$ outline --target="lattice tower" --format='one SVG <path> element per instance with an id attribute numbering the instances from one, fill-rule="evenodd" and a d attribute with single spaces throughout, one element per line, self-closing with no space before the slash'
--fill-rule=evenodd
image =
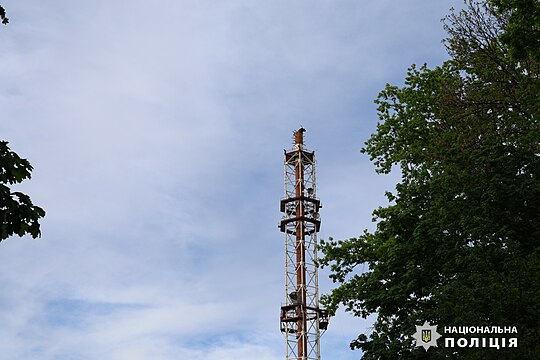
<path id="1" fill-rule="evenodd" d="M 317 234 L 321 223 L 319 213 L 321 206 L 320 200 L 316 196 L 315 155 L 314 151 L 309 151 L 304 147 L 303 134 L 306 130 L 302 128 L 294 132 L 294 148 L 285 152 L 284 167 L 284 197 L 280 203 L 280 209 L 283 214 L 279 229 L 285 234 L 285 302 L 281 305 L 280 327 L 285 336 L 286 344 L 286 360 L 320 360 L 320 336 L 328 327 L 328 315 L 327 311 L 319 307 L 317 246 Z"/>

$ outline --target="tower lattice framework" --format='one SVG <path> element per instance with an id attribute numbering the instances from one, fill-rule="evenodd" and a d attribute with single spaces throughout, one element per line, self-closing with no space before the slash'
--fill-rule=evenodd
<path id="1" fill-rule="evenodd" d="M 306 130 L 301 128 L 294 133 L 294 148 L 285 152 L 284 167 L 284 197 L 280 203 L 280 209 L 283 214 L 279 229 L 285 234 L 285 303 L 281 306 L 280 321 L 280 327 L 286 338 L 286 360 L 320 360 L 320 336 L 328 327 L 328 315 L 327 311 L 319 307 L 317 245 L 317 233 L 320 228 L 319 210 L 321 206 L 320 200 L 316 196 L 315 153 L 304 148 L 303 134 Z"/>

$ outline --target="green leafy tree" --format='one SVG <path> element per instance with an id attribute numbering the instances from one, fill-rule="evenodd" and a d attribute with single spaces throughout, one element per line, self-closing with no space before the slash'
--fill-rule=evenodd
<path id="1" fill-rule="evenodd" d="M 23 236 L 28 234 L 35 238 L 41 235 L 40 228 L 39 219 L 45 216 L 45 211 L 41 208 L 33 204 L 29 196 L 20 192 L 12 192 L 8 185 L 11 185 L 19 183 L 26 179 L 30 179 L 32 167 L 28 160 L 21 158 L 14 152 L 10 150 L 6 141 L 0 141 L 0 217 L 1 223 L 0 242 L 13 235 Z"/>
<path id="2" fill-rule="evenodd" d="M 332 279 L 338 286 L 322 299 L 332 314 L 341 306 L 356 316 L 377 315 L 371 334 L 360 334 L 350 347 L 363 350 L 363 359 L 537 359 L 540 352 L 540 132 L 540 68 L 536 52 L 540 39 L 537 32 L 517 31 L 538 20 L 540 5 L 537 1 L 521 1 L 535 8 L 527 14 L 536 14 L 533 20 L 516 15 L 525 10 L 516 2 L 507 7 L 500 1 L 478 3 L 471 0 L 466 9 L 445 18 L 445 28 L 449 35 L 445 43 L 452 59 L 433 69 L 411 66 L 403 87 L 387 85 L 376 100 L 380 121 L 376 130 L 361 151 L 370 155 L 380 173 L 390 173 L 399 164 L 402 178 L 393 193 L 386 192 L 391 205 L 375 210 L 376 230 L 348 240 L 322 242 L 322 266 L 330 266 Z M 424 321 L 439 325 L 440 333 L 445 326 L 517 326 L 518 348 L 496 350 L 488 348 L 430 348 L 427 352 L 415 346 L 411 336 Z"/>
<path id="3" fill-rule="evenodd" d="M 538 5 L 538 0 L 492 0 L 491 2 L 500 14 L 507 14 L 509 20 L 501 39 L 508 47 L 513 58 L 522 61 L 526 61 L 531 58 L 536 62 L 540 61 L 540 8 Z"/>
<path id="4" fill-rule="evenodd" d="M 0 242 L 13 235 L 23 236 L 28 234 L 35 238 L 41 235 L 39 220 L 45 216 L 45 211 L 41 208 L 33 204 L 29 196 L 21 192 L 12 191 L 8 185 L 13 185 L 31 178 L 32 167 L 28 160 L 21 158 L 14 152 L 10 150 L 6 141 L 0 141 Z M 0 4 L 0 18 L 3 24 L 7 24 L 9 20 L 6 15 L 5 9 Z"/>
<path id="5" fill-rule="evenodd" d="M 4 8 L 0 4 L 0 19 L 3 25 L 4 24 L 8 24 L 9 20 L 6 15 L 6 12 Z"/>

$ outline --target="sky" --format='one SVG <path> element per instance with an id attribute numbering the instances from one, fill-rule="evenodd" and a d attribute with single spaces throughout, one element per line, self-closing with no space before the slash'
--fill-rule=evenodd
<path id="1" fill-rule="evenodd" d="M 384 192 L 393 188 L 400 175 L 377 175 L 367 155 L 359 153 L 363 144 L 374 131 L 378 120 L 374 100 L 387 83 L 401 85 L 410 64 L 437 66 L 448 57 L 441 42 L 445 36 L 440 19 L 462 1 L 402 0 L 359 1 L 156 0 L 152 1 L 92 0 L 3 0 L 11 23 L 0 28 L 0 138 L 34 166 L 32 179 L 14 188 L 30 195 L 34 203 L 46 209 L 39 239 L 12 237 L 0 243 L 0 355 L 4 360 L 143 360 L 240 360 L 249 359 L 274 360 L 285 358 L 285 340 L 279 329 L 279 309 L 284 297 L 284 237 L 277 227 L 280 219 L 279 201 L 283 195 L 283 150 L 292 147 L 292 131 L 304 126 L 306 147 L 316 151 L 318 196 L 322 200 L 320 238 L 348 239 L 374 227 L 371 211 L 386 204 Z M 322 359 L 359 359 L 362 353 L 349 350 L 349 342 L 362 333 L 369 334 L 373 319 L 358 319 L 340 310 L 321 339 Z M 320 271 L 320 293 L 328 293 L 332 287 L 327 268 Z"/>

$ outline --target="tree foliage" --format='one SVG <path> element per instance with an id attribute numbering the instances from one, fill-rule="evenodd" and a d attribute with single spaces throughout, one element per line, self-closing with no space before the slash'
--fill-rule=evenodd
<path id="1" fill-rule="evenodd" d="M 363 359 L 402 359 L 439 358 L 474 359 L 499 358 L 532 359 L 539 353 L 540 323 L 540 65 L 537 51 L 540 38 L 537 32 L 524 31 L 539 22 L 540 8 L 538 1 L 497 1 L 490 3 L 469 1 L 465 10 L 445 17 L 446 43 L 451 59 L 435 69 L 411 66 L 402 87 L 387 85 L 376 100 L 380 123 L 362 151 L 369 154 L 379 173 L 390 173 L 395 165 L 400 165 L 402 178 L 394 193 L 386 193 L 391 205 L 374 211 L 377 227 L 375 232 L 346 240 L 322 242 L 322 266 L 330 266 L 332 279 L 338 286 L 322 299 L 332 313 L 340 306 L 357 316 L 378 315 L 371 334 L 361 334 L 350 346 L 364 351 Z M 482 348 L 430 349 L 415 348 L 411 336 L 424 321 L 441 326 L 517 326 L 519 349 L 495 350 Z"/>
<path id="2" fill-rule="evenodd" d="M 41 235 L 40 228 L 39 219 L 45 216 L 45 211 L 41 208 L 33 204 L 29 196 L 21 192 L 12 192 L 8 185 L 11 185 L 19 183 L 26 179 L 30 179 L 32 167 L 26 159 L 21 158 L 14 152 L 10 150 L 6 141 L 0 141 L 0 217 L 1 223 L 0 242 L 13 235 L 23 236 L 28 234 L 35 238 Z"/>
<path id="3" fill-rule="evenodd" d="M 0 4 L 0 19 L 3 25 L 4 24 L 8 24 L 9 20 L 7 16 L 6 17 L 6 12 L 4 8 Z"/>
<path id="4" fill-rule="evenodd" d="M 35 238 L 41 235 L 39 220 L 45 216 L 45 211 L 40 207 L 33 204 L 29 196 L 21 192 L 15 191 L 13 193 L 8 185 L 13 185 L 31 178 L 32 167 L 28 160 L 21 158 L 14 152 L 10 150 L 6 141 L 0 141 L 0 242 L 13 235 L 23 236 L 28 234 Z M 3 24 L 7 24 L 9 20 L 6 15 L 5 9 L 0 4 L 0 18 Z"/>
<path id="5" fill-rule="evenodd" d="M 513 58 L 519 60 L 526 60 L 531 58 L 538 63 L 540 60 L 540 8 L 538 5 L 538 0 L 492 0 L 491 2 L 499 13 L 507 15 L 509 20 L 500 39 L 508 46 L 508 48 Z"/>

